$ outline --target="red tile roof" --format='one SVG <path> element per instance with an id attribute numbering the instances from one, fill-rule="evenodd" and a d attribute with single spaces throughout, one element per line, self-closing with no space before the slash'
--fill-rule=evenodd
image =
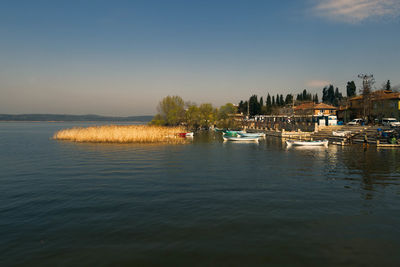
<path id="1" fill-rule="evenodd" d="M 400 99 L 400 93 L 388 90 L 378 90 L 371 93 L 372 100 L 376 100 L 393 99 Z M 363 99 L 363 95 L 359 95 L 348 99 L 351 101 L 361 100 Z"/>
<path id="2" fill-rule="evenodd" d="M 336 110 L 337 108 L 331 105 L 326 104 L 324 103 L 320 103 L 316 104 L 312 102 L 307 102 L 294 107 L 294 110 L 308 110 L 313 109 L 311 110 L 324 109 L 329 109 Z"/>
<path id="3" fill-rule="evenodd" d="M 315 105 L 314 109 L 334 109 L 336 110 L 337 108 L 331 105 L 330 105 L 323 103 L 319 103 Z"/>

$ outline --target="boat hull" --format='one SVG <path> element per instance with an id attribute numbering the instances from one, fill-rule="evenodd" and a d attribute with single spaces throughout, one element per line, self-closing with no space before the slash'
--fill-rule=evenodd
<path id="1" fill-rule="evenodd" d="M 226 141 L 243 142 L 258 142 L 259 138 L 260 137 L 235 137 L 223 136 L 223 140 Z"/>
<path id="2" fill-rule="evenodd" d="M 345 137 L 351 134 L 351 131 L 332 131 L 332 135 L 335 136 L 341 137 Z"/>
<path id="3" fill-rule="evenodd" d="M 192 132 L 189 132 L 185 133 L 179 133 L 178 136 L 181 137 L 193 137 L 194 135 L 194 133 Z"/>
<path id="4" fill-rule="evenodd" d="M 293 146 L 323 146 L 327 147 L 328 145 L 328 140 L 320 141 L 303 141 L 287 140 L 286 143 L 288 147 Z"/>
<path id="5" fill-rule="evenodd" d="M 238 134 L 242 137 L 255 137 L 262 138 L 266 136 L 265 133 L 240 133 Z"/>

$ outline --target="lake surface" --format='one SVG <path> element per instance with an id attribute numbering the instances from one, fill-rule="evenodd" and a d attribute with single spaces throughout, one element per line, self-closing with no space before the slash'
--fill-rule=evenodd
<path id="1" fill-rule="evenodd" d="M 251 265 L 322 266 L 350 265 L 377 266 L 399 266 L 400 260 L 400 150 L 371 147 L 364 149 L 360 146 L 319 148 L 306 149 L 300 148 L 286 149 L 279 139 L 268 139 L 257 144 L 223 143 L 221 136 L 207 133 L 196 136 L 192 144 L 183 145 L 93 144 L 55 141 L 51 139 L 54 132 L 65 127 L 92 125 L 88 123 L 0 123 L 0 266 L 22 265 L 27 266 L 143 266 L 152 265 L 175 266 L 247 266 Z"/>

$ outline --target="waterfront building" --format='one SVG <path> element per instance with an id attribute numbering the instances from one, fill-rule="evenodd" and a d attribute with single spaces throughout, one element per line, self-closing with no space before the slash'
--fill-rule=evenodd
<path id="1" fill-rule="evenodd" d="M 363 95 L 356 96 L 349 99 L 343 105 L 338 108 L 338 118 L 346 122 L 351 120 L 355 118 L 361 118 L 368 117 L 372 120 L 375 119 L 380 120 L 385 117 L 389 117 L 393 118 L 400 119 L 400 93 L 389 90 L 379 90 L 372 92 L 365 100 Z"/>
<path id="2" fill-rule="evenodd" d="M 337 108 L 331 105 L 325 104 L 326 103 L 321 103 L 307 102 L 294 107 L 294 113 L 297 115 L 302 115 L 323 116 L 329 116 L 336 115 L 336 112 Z"/>

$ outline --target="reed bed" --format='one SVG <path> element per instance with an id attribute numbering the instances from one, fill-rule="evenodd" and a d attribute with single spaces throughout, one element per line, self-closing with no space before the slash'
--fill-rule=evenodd
<path id="1" fill-rule="evenodd" d="M 178 144 L 187 143 L 186 139 L 178 136 L 179 133 L 185 132 L 184 127 L 167 127 L 159 126 L 137 125 L 107 125 L 105 126 L 81 127 L 77 127 L 69 129 L 60 130 L 54 134 L 53 138 L 57 140 L 66 140 L 78 142 L 92 142 L 115 143 L 169 143 Z"/>

